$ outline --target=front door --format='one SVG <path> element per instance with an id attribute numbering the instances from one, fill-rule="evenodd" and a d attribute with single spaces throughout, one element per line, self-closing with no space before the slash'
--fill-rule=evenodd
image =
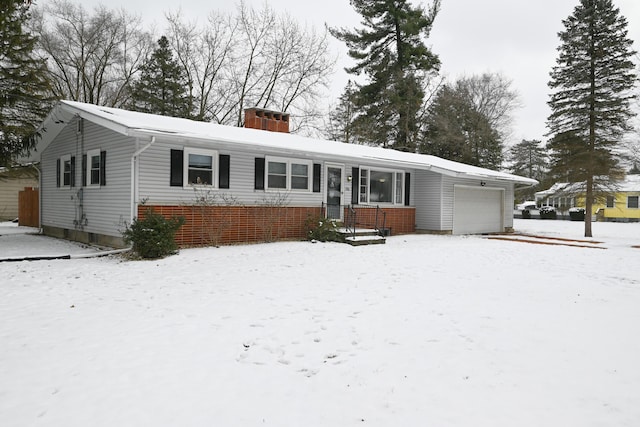
<path id="1" fill-rule="evenodd" d="M 342 200 L 343 184 L 344 166 L 338 165 L 327 165 L 326 170 L 326 177 L 327 181 L 326 190 L 326 198 L 327 210 L 326 215 L 328 219 L 335 219 L 342 220 L 343 218 Z"/>

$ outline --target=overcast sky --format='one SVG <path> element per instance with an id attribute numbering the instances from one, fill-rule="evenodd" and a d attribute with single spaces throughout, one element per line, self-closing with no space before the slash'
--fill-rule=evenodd
<path id="1" fill-rule="evenodd" d="M 497 71 L 512 80 L 513 86 L 520 94 L 522 106 L 515 114 L 512 142 L 517 142 L 524 138 L 545 140 L 545 122 L 549 112 L 547 105 L 549 73 L 555 62 L 559 42 L 557 33 L 563 29 L 561 21 L 571 14 L 580 0 L 442 0 L 442 7 L 427 42 L 442 61 L 441 73 L 452 80 L 461 75 L 470 75 Z M 148 22 L 156 24 L 156 33 L 160 34 L 165 26 L 164 13 L 181 8 L 187 18 L 202 19 L 211 10 L 232 10 L 238 2 L 230 0 L 83 0 L 82 4 L 89 8 L 101 2 L 111 8 L 122 8 L 140 15 Z M 286 12 L 300 21 L 321 29 L 324 25 L 354 28 L 360 26 L 360 19 L 347 0 L 268 0 L 268 4 L 277 12 Z M 634 48 L 640 51 L 640 0 L 613 0 L 628 21 L 629 37 L 635 42 Z M 351 64 L 343 43 L 332 38 L 332 48 L 339 59 L 332 87 L 332 99 L 339 95 L 349 77 L 342 68 Z M 264 4 L 264 0 L 245 0 L 246 4 L 259 8 Z M 47 0 L 39 0 L 38 4 L 43 5 Z"/>

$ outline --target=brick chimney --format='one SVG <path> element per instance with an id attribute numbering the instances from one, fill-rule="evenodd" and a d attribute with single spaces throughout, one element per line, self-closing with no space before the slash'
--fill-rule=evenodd
<path id="1" fill-rule="evenodd" d="M 244 127 L 248 128 L 265 130 L 277 132 L 289 133 L 289 114 L 287 113 L 277 112 L 254 107 L 252 108 L 248 108 L 244 110 L 245 114 Z"/>

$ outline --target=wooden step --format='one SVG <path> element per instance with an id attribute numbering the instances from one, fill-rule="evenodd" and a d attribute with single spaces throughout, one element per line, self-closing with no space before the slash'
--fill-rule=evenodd
<path id="1" fill-rule="evenodd" d="M 358 246 L 376 244 L 385 244 L 386 240 L 384 237 L 376 235 L 370 235 L 368 236 L 353 236 L 345 237 L 345 242 L 353 246 Z"/>
<path id="2" fill-rule="evenodd" d="M 379 235 L 377 231 L 373 229 L 356 229 L 355 233 L 345 228 L 342 228 L 337 231 L 342 235 L 345 242 L 353 246 L 357 246 L 373 244 L 384 244 L 386 241 L 385 237 Z"/>

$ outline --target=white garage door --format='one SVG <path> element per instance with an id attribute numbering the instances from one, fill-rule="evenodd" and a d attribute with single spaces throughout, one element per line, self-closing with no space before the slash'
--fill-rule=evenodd
<path id="1" fill-rule="evenodd" d="M 454 186 L 454 215 L 453 234 L 470 234 L 496 232 L 503 232 L 503 206 L 504 190 L 500 189 L 459 186 Z"/>

